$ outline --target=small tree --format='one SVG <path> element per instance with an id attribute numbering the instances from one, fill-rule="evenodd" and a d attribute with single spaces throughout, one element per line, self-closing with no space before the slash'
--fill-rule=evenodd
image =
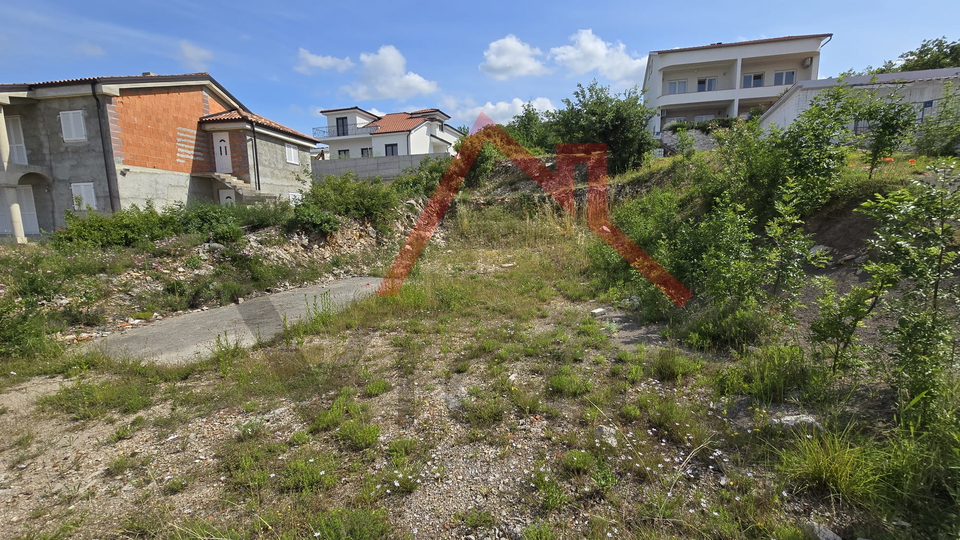
<path id="1" fill-rule="evenodd" d="M 636 86 L 621 93 L 611 94 L 608 87 L 599 85 L 595 80 L 585 88 L 579 84 L 572 99 L 563 99 L 565 108 L 548 114 L 548 118 L 552 121 L 558 140 L 567 143 L 603 143 L 607 145 L 609 156 L 609 169 L 611 174 L 619 174 L 642 164 L 644 155 L 656 148 L 656 141 L 647 127 L 655 111 L 641 103 L 639 91 Z"/>
<path id="2" fill-rule="evenodd" d="M 858 101 L 856 116 L 859 120 L 868 122 L 869 130 L 865 136 L 865 146 L 868 152 L 870 168 L 868 177 L 872 179 L 872 174 L 884 156 L 888 156 L 897 150 L 905 136 L 914 123 L 915 113 L 911 105 L 903 102 L 903 98 L 897 94 L 882 96 L 875 91 L 862 95 Z"/>
<path id="3" fill-rule="evenodd" d="M 541 112 L 528 102 L 523 105 L 521 113 L 515 116 L 504 128 L 515 140 L 534 155 L 541 155 L 547 153 L 552 153 L 555 142 L 550 123 Z"/>
<path id="4" fill-rule="evenodd" d="M 885 62 L 883 66 L 874 71 L 878 73 L 901 72 L 945 68 L 960 67 L 960 41 L 948 42 L 946 36 L 939 38 L 924 40 L 917 49 L 903 53 L 899 57 L 900 62 L 890 61 Z"/>
<path id="5" fill-rule="evenodd" d="M 946 81 L 943 87 L 941 99 L 937 101 L 935 110 L 932 115 L 925 116 L 915 133 L 914 144 L 918 153 L 930 156 L 956 156 L 960 147 L 960 89 L 956 88 L 951 81 Z"/>

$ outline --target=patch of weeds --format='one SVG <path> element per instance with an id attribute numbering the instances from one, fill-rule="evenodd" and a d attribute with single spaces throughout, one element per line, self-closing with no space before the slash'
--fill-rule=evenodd
<path id="1" fill-rule="evenodd" d="M 527 415 L 533 415 L 545 412 L 547 407 L 543 403 L 539 393 L 524 387 L 512 387 L 509 396 L 511 401 L 516 407 L 520 411 Z"/>
<path id="2" fill-rule="evenodd" d="M 262 420 L 253 420 L 242 423 L 238 427 L 238 433 L 235 438 L 239 442 L 252 441 L 259 440 L 267 434 L 267 428 Z"/>
<path id="3" fill-rule="evenodd" d="M 483 510 L 473 507 L 466 511 L 460 512 L 456 512 L 452 517 L 464 526 L 471 529 L 485 529 L 492 528 L 496 522 L 491 512 L 487 510 Z"/>
<path id="4" fill-rule="evenodd" d="M 378 440 L 381 430 L 380 426 L 372 424 L 367 424 L 354 420 L 350 420 L 342 423 L 336 434 L 337 439 L 347 447 L 354 450 L 362 450 L 374 446 Z"/>
<path id="5" fill-rule="evenodd" d="M 546 522 L 540 521 L 525 527 L 521 534 L 522 540 L 555 540 L 559 538 L 552 525 Z"/>
<path id="6" fill-rule="evenodd" d="M 337 460 L 331 454 L 316 454 L 300 457 L 288 462 L 281 473 L 280 490 L 290 492 L 307 492 L 330 489 L 339 481 L 336 473 L 337 467 Z"/>
<path id="7" fill-rule="evenodd" d="M 662 382 L 678 382 L 690 375 L 699 372 L 701 366 L 698 361 L 690 359 L 682 352 L 676 349 L 668 348 L 658 348 L 647 354 L 647 366 L 651 377 Z"/>
<path id="8" fill-rule="evenodd" d="M 375 397 L 385 393 L 392 389 L 390 382 L 384 379 L 379 379 L 371 382 L 365 387 L 364 392 L 367 397 Z"/>
<path id="9" fill-rule="evenodd" d="M 301 431 L 297 431 L 290 436 L 288 443 L 291 446 L 299 446 L 304 445 L 310 442 L 311 438 L 307 432 Z"/>
<path id="10" fill-rule="evenodd" d="M 486 396 L 482 397 L 483 391 L 476 391 L 471 395 L 464 399 L 461 403 L 463 417 L 473 428 L 484 428 L 492 426 L 500 422 L 508 409 L 506 401 L 498 396 Z"/>
<path id="11" fill-rule="evenodd" d="M 267 485 L 277 464 L 277 457 L 287 450 L 287 445 L 280 443 L 265 442 L 258 440 L 247 440 L 245 441 L 232 441 L 226 444 L 220 453 L 220 468 L 229 477 L 231 485 L 236 489 L 259 489 Z"/>
<path id="12" fill-rule="evenodd" d="M 140 456 L 135 451 L 133 453 L 115 456 L 109 460 L 105 471 L 108 475 L 115 476 L 119 476 L 130 470 L 141 468 L 149 462 L 149 458 Z"/>
<path id="13" fill-rule="evenodd" d="M 387 453 L 393 463 L 403 463 L 413 456 L 421 453 L 422 446 L 422 442 L 416 439 L 410 438 L 402 438 L 393 440 L 389 443 Z"/>
<path id="14" fill-rule="evenodd" d="M 138 377 L 126 377 L 115 380 L 109 380 L 98 383 L 89 383 L 81 380 L 70 386 L 64 386 L 55 394 L 41 398 L 38 403 L 42 409 L 58 411 L 69 415 L 76 420 L 89 420 L 103 417 L 110 411 L 128 414 L 137 412 L 150 406 L 158 385 Z"/>
<path id="15" fill-rule="evenodd" d="M 557 480 L 553 470 L 542 462 L 538 462 L 535 466 L 530 478 L 530 483 L 537 491 L 540 495 L 541 499 L 541 509 L 548 512 L 559 508 L 571 500 L 564 492 L 563 488 Z"/>
<path id="16" fill-rule="evenodd" d="M 641 414 L 641 410 L 636 405 L 630 404 L 625 404 L 620 408 L 619 412 L 619 416 L 626 421 L 631 422 L 635 421 L 640 418 Z"/>
<path id="17" fill-rule="evenodd" d="M 328 540 L 380 540 L 390 537 L 393 532 L 386 511 L 364 508 L 354 509 L 341 508 L 319 512 L 310 521 L 310 525 L 313 532 L 312 537 Z"/>
<path id="18" fill-rule="evenodd" d="M 189 483 L 187 478 L 177 475 L 179 476 L 174 476 L 166 480 L 161 489 L 162 493 L 165 495 L 175 495 L 183 491 L 188 487 Z"/>
<path id="19" fill-rule="evenodd" d="M 811 378 L 803 349 L 795 346 L 765 346 L 739 356 L 737 364 L 727 368 L 714 380 L 717 391 L 722 395 L 739 394 L 753 396 L 766 403 L 782 402 L 790 390 L 806 388 Z"/>
<path id="20" fill-rule="evenodd" d="M 110 444 L 114 444 L 122 440 L 131 438 L 134 434 L 145 426 L 146 422 L 145 418 L 141 415 L 137 415 L 131 422 L 126 425 L 119 428 L 112 433 L 109 439 Z"/>
<path id="21" fill-rule="evenodd" d="M 549 378 L 548 383 L 548 392 L 555 395 L 559 395 L 567 397 L 577 397 L 588 393 L 592 388 L 591 382 L 575 374 L 570 366 L 561 366 L 558 370 L 557 374 Z"/>
<path id="22" fill-rule="evenodd" d="M 884 458 L 880 452 L 868 446 L 855 444 L 849 430 L 838 433 L 826 431 L 811 433 L 798 433 L 793 445 L 780 451 L 781 469 L 800 491 L 811 490 L 831 493 L 852 504 L 864 504 L 873 500 L 878 492 Z"/>
<path id="23" fill-rule="evenodd" d="M 4 406 L 0 407 L 0 415 L 3 415 L 8 413 L 9 412 L 9 408 L 7 406 Z"/>
<path id="24" fill-rule="evenodd" d="M 659 436 L 678 444 L 690 443 L 696 447 L 707 438 L 707 430 L 696 416 L 687 406 L 667 397 L 646 394 L 637 397 L 637 405 L 639 409 L 645 412 L 651 425 L 658 430 Z"/>
<path id="25" fill-rule="evenodd" d="M 591 453 L 579 450 L 572 450 L 565 453 L 561 460 L 561 466 L 563 470 L 573 475 L 579 475 L 584 474 L 595 467 L 597 463 L 597 459 Z"/>
<path id="26" fill-rule="evenodd" d="M 603 460 L 599 460 L 595 468 L 591 471 L 590 478 L 600 494 L 605 495 L 620 481 L 611 467 Z"/>

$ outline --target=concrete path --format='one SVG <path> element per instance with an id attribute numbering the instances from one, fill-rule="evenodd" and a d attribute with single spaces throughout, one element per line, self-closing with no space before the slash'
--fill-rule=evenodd
<path id="1" fill-rule="evenodd" d="M 375 292 L 381 282 L 381 278 L 357 277 L 337 281 L 321 286 L 303 288 L 269 295 L 245 301 L 241 303 L 164 319 L 149 325 L 114 334 L 90 343 L 85 347 L 99 347 L 110 355 L 127 356 L 167 364 L 197 361 L 209 356 L 213 350 L 218 336 L 231 344 L 238 341 L 242 346 L 251 346 L 259 340 L 267 341 L 282 331 L 284 314 L 289 324 L 326 306 L 330 309 L 339 309 L 353 301 Z"/>

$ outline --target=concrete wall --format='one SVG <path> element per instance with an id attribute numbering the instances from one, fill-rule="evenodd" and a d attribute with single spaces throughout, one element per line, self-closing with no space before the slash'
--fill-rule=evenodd
<path id="1" fill-rule="evenodd" d="M 312 160 L 312 173 L 319 175 L 339 175 L 352 171 L 362 178 L 380 177 L 387 180 L 394 179 L 400 175 L 405 168 L 417 167 L 424 157 L 436 158 L 450 156 L 444 152 L 436 154 L 425 154 L 408 156 L 388 156 L 351 160 Z"/>
<path id="2" fill-rule="evenodd" d="M 141 167 L 124 167 L 118 177 L 118 187 L 123 209 L 129 208 L 133 205 L 143 208 L 149 200 L 158 208 L 172 204 L 177 201 L 192 202 L 202 202 L 215 200 L 215 194 L 211 179 L 194 177 L 188 173 Z"/>
<path id="3" fill-rule="evenodd" d="M 50 165 L 49 146 L 44 135 L 43 125 L 45 120 L 35 103 L 16 105 L 3 105 L 4 115 L 8 118 L 12 116 L 19 116 L 23 132 L 28 164 L 33 165 L 46 166 Z M 56 127 L 59 133 L 59 126 Z"/>
<path id="4" fill-rule="evenodd" d="M 279 195 L 281 199 L 287 200 L 290 193 L 295 193 L 304 186 L 297 181 L 297 175 L 303 177 L 308 181 L 307 175 L 311 164 L 311 159 L 307 148 L 298 146 L 298 152 L 300 165 L 286 162 L 286 142 L 257 131 L 257 150 L 259 159 L 260 191 L 265 194 L 272 195 Z M 255 165 L 251 162 L 251 172 Z M 251 178 L 251 183 L 255 183 L 255 178 Z M 251 139 L 251 154 L 252 158 L 252 137 Z M 249 136 L 252 132 L 246 132 Z"/>

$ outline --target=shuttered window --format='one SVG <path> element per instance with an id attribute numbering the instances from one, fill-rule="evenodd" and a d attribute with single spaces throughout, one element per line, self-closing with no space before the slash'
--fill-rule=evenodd
<path id="1" fill-rule="evenodd" d="M 298 148 L 294 145 L 290 144 L 285 144 L 286 156 L 286 162 L 293 164 L 298 165 L 300 164 Z"/>
<path id="2" fill-rule="evenodd" d="M 74 211 L 86 210 L 88 206 L 93 210 L 97 210 L 96 198 L 94 190 L 94 184 L 91 182 L 85 182 L 83 183 L 71 183 L 71 189 L 74 201 Z"/>
<path id="3" fill-rule="evenodd" d="M 19 116 L 10 116 L 5 119 L 10 151 L 10 158 L 13 163 L 17 164 L 28 165 L 26 150 L 20 118 Z"/>
<path id="4" fill-rule="evenodd" d="M 83 112 L 79 110 L 73 111 L 60 111 L 60 119 L 63 137 L 64 142 L 75 141 L 83 141 L 87 140 L 83 116 Z"/>

